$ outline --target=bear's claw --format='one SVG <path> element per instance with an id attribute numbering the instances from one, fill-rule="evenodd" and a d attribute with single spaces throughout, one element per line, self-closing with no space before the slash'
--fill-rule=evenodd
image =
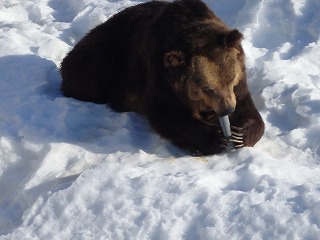
<path id="1" fill-rule="evenodd" d="M 243 142 L 242 138 L 241 140 L 232 138 L 228 141 L 230 141 L 234 143 L 243 143 Z"/>
<path id="2" fill-rule="evenodd" d="M 244 128 L 232 126 L 229 127 L 232 129 L 231 134 L 232 132 L 232 136 L 230 140 L 231 142 L 235 143 L 234 147 L 237 149 L 245 146 L 244 141 L 244 136 L 245 136 L 244 132 Z"/>
<path id="3" fill-rule="evenodd" d="M 231 129 L 236 131 L 240 132 L 244 130 L 244 128 L 232 126 L 230 126 Z"/>
<path id="4" fill-rule="evenodd" d="M 243 138 L 244 134 L 236 134 L 232 132 L 232 138 L 236 140 L 243 140 Z"/>
<path id="5" fill-rule="evenodd" d="M 244 147 L 244 144 L 239 144 L 241 145 L 236 145 L 234 146 L 236 149 Z"/>

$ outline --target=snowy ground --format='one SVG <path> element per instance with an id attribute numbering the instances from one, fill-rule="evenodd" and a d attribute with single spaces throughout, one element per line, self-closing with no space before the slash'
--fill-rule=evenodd
<path id="1" fill-rule="evenodd" d="M 155 134 L 143 118 L 133 113 L 115 113 L 107 107 L 64 98 L 59 90 L 60 79 L 57 67 L 65 55 L 88 30 L 106 20 L 115 13 L 138 2 L 131 0 L 0 0 L 0 239 L 132 239 L 173 240 L 242 239 L 319 239 L 320 233 L 320 9 L 320 0 L 226 0 L 206 1 L 222 19 L 245 34 L 244 46 L 247 56 L 247 67 L 251 92 L 266 124 L 266 132 L 261 141 L 253 148 L 246 148 L 236 152 L 200 158 L 189 156 Z"/>

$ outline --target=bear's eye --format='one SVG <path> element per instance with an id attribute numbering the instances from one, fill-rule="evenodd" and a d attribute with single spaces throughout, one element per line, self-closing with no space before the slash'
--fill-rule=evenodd
<path id="1" fill-rule="evenodd" d="M 185 64 L 185 56 L 183 52 L 179 51 L 169 51 L 171 52 L 167 52 L 164 56 L 164 63 L 165 67 L 177 67 Z"/>
<path id="2" fill-rule="evenodd" d="M 212 89 L 209 87 L 205 87 L 203 90 L 204 93 L 210 95 L 216 95 L 216 91 Z"/>

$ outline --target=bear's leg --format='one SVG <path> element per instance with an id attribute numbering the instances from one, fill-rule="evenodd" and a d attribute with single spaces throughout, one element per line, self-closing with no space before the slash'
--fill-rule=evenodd
<path id="1" fill-rule="evenodd" d="M 230 117 L 230 122 L 232 126 L 231 129 L 237 134 L 243 134 L 242 140 L 244 146 L 252 147 L 259 141 L 263 134 L 265 126 L 263 121 L 252 100 L 250 94 L 247 94 L 243 100 L 237 102 L 237 105 L 234 113 Z"/>

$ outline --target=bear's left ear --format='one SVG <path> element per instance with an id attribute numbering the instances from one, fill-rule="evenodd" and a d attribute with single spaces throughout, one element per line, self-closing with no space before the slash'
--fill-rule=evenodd
<path id="1" fill-rule="evenodd" d="M 232 48 L 235 47 L 240 44 L 241 40 L 243 39 L 243 35 L 236 29 L 233 30 L 227 33 L 223 36 L 223 43 L 224 47 L 228 48 Z"/>
<path id="2" fill-rule="evenodd" d="M 164 58 L 164 63 L 165 67 L 177 67 L 185 64 L 185 56 L 183 52 L 179 51 L 172 51 L 165 53 Z"/>

